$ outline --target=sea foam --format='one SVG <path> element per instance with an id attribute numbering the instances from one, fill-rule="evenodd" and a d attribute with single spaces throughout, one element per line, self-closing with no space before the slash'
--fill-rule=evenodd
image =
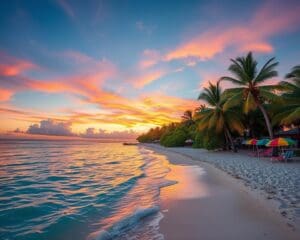
<path id="1" fill-rule="evenodd" d="M 117 222 L 112 226 L 108 229 L 99 231 L 100 232 L 92 233 L 88 238 L 88 240 L 108 240 L 113 239 L 128 230 L 132 228 L 137 224 L 139 223 L 139 221 L 149 216 L 159 212 L 159 206 L 152 206 L 154 207 L 144 208 L 139 208 L 134 212 L 130 215 L 122 219 L 118 222 Z"/>

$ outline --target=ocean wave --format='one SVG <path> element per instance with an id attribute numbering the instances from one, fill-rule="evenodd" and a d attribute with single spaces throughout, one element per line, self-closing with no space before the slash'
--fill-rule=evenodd
<path id="1" fill-rule="evenodd" d="M 112 226 L 107 229 L 101 230 L 97 232 L 90 234 L 90 236 L 86 239 L 89 240 L 109 240 L 113 239 L 117 237 L 126 231 L 130 229 L 140 222 L 143 219 L 154 214 L 159 212 L 159 206 L 152 206 L 154 207 L 144 208 L 139 208 L 134 212 L 130 215 L 122 219 L 118 222 L 117 222 Z"/>

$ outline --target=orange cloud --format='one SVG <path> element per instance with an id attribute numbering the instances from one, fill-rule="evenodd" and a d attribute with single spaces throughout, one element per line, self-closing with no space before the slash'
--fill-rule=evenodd
<path id="1" fill-rule="evenodd" d="M 14 122 L 14 128 L 21 126 L 24 128 L 24 123 L 33 124 L 49 118 L 58 121 L 69 121 L 73 123 L 76 131 L 81 131 L 87 126 L 99 126 L 99 124 L 114 130 L 128 128 L 137 129 L 139 130 L 164 124 L 179 119 L 184 110 L 192 108 L 198 105 L 196 101 L 167 96 L 161 93 L 151 93 L 141 96 L 136 99 L 127 98 L 117 93 L 111 91 L 105 90 L 104 85 L 106 81 L 110 80 L 117 74 L 117 70 L 112 64 L 107 61 L 97 61 L 84 55 L 74 52 L 68 52 L 63 56 L 73 60 L 81 64 L 92 66 L 74 75 L 44 80 L 27 77 L 23 70 L 16 72 L 15 75 L 1 75 L 0 82 L 1 87 L 0 92 L 1 97 L 0 101 L 7 101 L 14 93 L 29 90 L 51 93 L 66 93 L 71 94 L 86 104 L 91 104 L 98 107 L 99 111 L 95 110 L 91 112 L 77 112 L 64 110 L 45 114 L 33 111 L 23 111 L 9 107 L 0 109 L 1 115 L 4 119 L 5 123 L 5 128 L 11 128 L 10 122 Z M 166 69 L 160 69 L 156 70 L 151 69 L 135 78 L 131 78 L 131 83 L 137 88 L 141 88 L 167 74 Z M 10 63 L 13 67 L 22 60 L 15 59 Z"/>
<path id="2" fill-rule="evenodd" d="M 0 87 L 0 101 L 5 101 L 9 100 L 14 93 L 13 91 L 5 89 L 1 89 Z"/>
<path id="3" fill-rule="evenodd" d="M 268 0 L 267 3 L 259 9 L 250 21 L 246 25 L 241 25 L 238 23 L 234 26 L 210 29 L 209 31 L 200 34 L 192 39 L 185 42 L 166 54 L 163 58 L 167 61 L 192 57 L 195 57 L 201 60 L 211 59 L 231 46 L 239 51 L 251 50 L 259 52 L 268 53 L 273 51 L 273 47 L 268 41 L 269 38 L 279 33 L 291 30 L 298 27 L 300 19 L 299 10 L 300 12 L 300 5 L 295 6 L 286 4 L 279 2 L 276 4 Z"/>
<path id="4" fill-rule="evenodd" d="M 26 61 L 22 59 L 18 59 L 5 54 L 0 54 L 0 64 L 4 61 L 8 63 L 4 66 L 4 64 L 0 65 L 0 76 L 1 93 L 0 101 L 7 101 L 14 93 L 22 91 L 31 90 L 53 93 L 60 92 L 65 92 L 80 95 L 90 99 L 90 96 L 100 94 L 99 89 L 105 81 L 109 79 L 115 75 L 117 71 L 114 65 L 105 60 L 95 60 L 85 55 L 75 52 L 70 51 L 62 54 L 66 57 L 70 58 L 74 61 L 82 63 L 86 63 L 81 70 L 82 72 L 69 76 L 56 78 L 47 80 L 34 79 L 25 76 L 25 71 L 29 69 L 40 68 L 34 64 Z"/>
<path id="5" fill-rule="evenodd" d="M 31 111 L 26 111 L 10 108 L 0 108 L 1 115 L 8 119 L 13 119 L 24 122 L 25 121 L 31 124 L 50 118 L 56 121 L 65 121 L 72 122 L 76 129 L 83 129 L 83 126 L 96 126 L 100 124 L 104 126 L 109 125 L 119 126 L 119 130 L 125 127 L 137 130 L 169 123 L 173 121 L 180 120 L 180 117 L 186 109 L 193 109 L 199 105 L 197 101 L 193 100 L 179 98 L 165 95 L 161 93 L 149 93 L 149 95 L 144 95 L 134 100 L 128 99 L 119 95 L 99 90 L 99 94 L 98 97 L 89 96 L 88 102 L 98 104 L 101 109 L 107 109 L 108 111 L 79 112 L 69 111 L 65 110 L 58 115 L 54 114 L 49 114 L 45 115 Z"/>
<path id="6" fill-rule="evenodd" d="M 252 51 L 255 50 L 256 52 L 260 52 L 265 53 L 272 52 L 273 50 L 273 48 L 271 44 L 267 43 L 262 43 L 263 42 L 259 43 L 251 43 L 241 47 L 240 50 L 244 52 Z"/>
<path id="7" fill-rule="evenodd" d="M 152 71 L 144 73 L 143 74 L 132 79 L 131 80 L 136 88 L 142 88 L 147 85 L 157 80 L 166 74 L 167 73 L 163 70 L 155 70 L 153 71 Z"/>

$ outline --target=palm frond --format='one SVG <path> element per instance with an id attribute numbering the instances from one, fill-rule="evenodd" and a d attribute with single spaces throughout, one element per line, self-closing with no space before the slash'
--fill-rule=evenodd
<path id="1" fill-rule="evenodd" d="M 248 113 L 252 110 L 254 110 L 257 106 L 254 99 L 253 95 L 252 95 L 250 91 L 247 95 L 244 105 L 243 111 L 247 114 Z"/>
<path id="2" fill-rule="evenodd" d="M 298 107 L 287 116 L 282 119 L 281 123 L 286 124 L 290 124 L 296 121 L 300 120 L 300 106 Z"/>
<path id="3" fill-rule="evenodd" d="M 235 78 L 226 76 L 221 77 L 219 80 L 222 81 L 228 81 L 238 85 L 242 85 L 241 86 L 245 85 L 245 83 Z"/>
<path id="4" fill-rule="evenodd" d="M 243 98 L 243 92 L 240 92 L 236 93 L 237 94 L 230 96 L 232 97 L 227 98 L 227 100 L 223 106 L 224 111 L 228 110 L 228 109 L 238 105 L 242 102 Z"/>
<path id="5" fill-rule="evenodd" d="M 274 70 L 278 65 L 279 64 L 278 62 L 274 62 L 275 58 L 274 57 L 270 59 L 269 59 L 264 65 L 261 69 L 256 77 L 255 76 L 254 82 L 257 84 L 262 82 L 266 80 L 274 77 L 278 75 L 278 72 Z"/>
<path id="6" fill-rule="evenodd" d="M 264 89 L 260 89 L 259 92 L 260 99 L 261 97 L 263 101 L 266 100 L 269 102 L 276 103 L 284 102 L 283 101 L 283 100 L 281 96 L 279 96 L 276 94 L 270 91 Z"/>
<path id="7" fill-rule="evenodd" d="M 240 135 L 242 135 L 244 130 L 244 127 L 242 123 L 239 119 L 235 118 L 231 118 L 230 122 L 229 120 L 228 122 L 230 129 L 237 131 Z"/>

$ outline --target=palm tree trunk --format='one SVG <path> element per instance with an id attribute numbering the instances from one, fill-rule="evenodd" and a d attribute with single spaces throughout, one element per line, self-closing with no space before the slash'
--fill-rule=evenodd
<path id="1" fill-rule="evenodd" d="M 230 132 L 226 126 L 225 125 L 225 129 L 223 130 L 225 130 L 225 134 L 226 134 L 230 142 L 231 147 L 232 151 L 236 150 L 234 149 L 234 145 L 232 137 Z"/>
<path id="2" fill-rule="evenodd" d="M 225 150 L 229 150 L 229 147 L 228 147 L 230 143 L 230 142 L 227 135 L 226 131 L 224 131 L 225 143 Z"/>
<path id="3" fill-rule="evenodd" d="M 267 113 L 265 109 L 259 101 L 256 102 L 256 103 L 258 107 L 262 113 L 264 117 L 265 121 L 268 131 L 270 138 L 271 139 L 273 139 L 273 133 L 271 125 L 270 120 Z"/>

